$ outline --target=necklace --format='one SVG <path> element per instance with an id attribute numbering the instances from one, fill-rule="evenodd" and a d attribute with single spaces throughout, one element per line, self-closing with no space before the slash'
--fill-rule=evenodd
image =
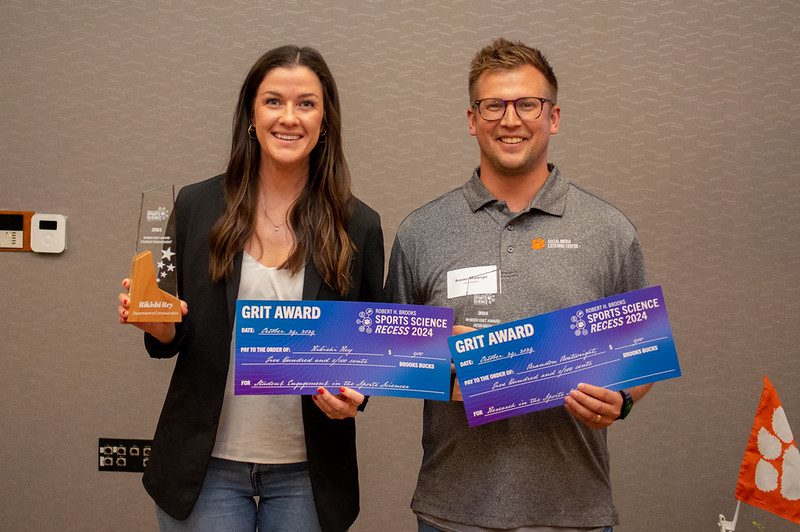
<path id="1" fill-rule="evenodd" d="M 284 217 L 284 221 L 280 224 L 275 224 L 274 222 L 268 214 L 265 207 L 263 206 L 262 205 L 262 210 L 264 214 L 269 222 L 273 227 L 275 232 L 278 232 L 280 228 L 281 227 L 286 224 L 286 220 Z"/>

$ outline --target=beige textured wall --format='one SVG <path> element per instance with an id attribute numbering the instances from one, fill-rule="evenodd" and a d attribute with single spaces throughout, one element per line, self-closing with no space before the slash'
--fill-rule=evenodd
<path id="1" fill-rule="evenodd" d="M 797 314 L 800 295 L 800 134 L 800 5 L 795 0 L 734 2 L 454 1 L 439 5 L 420 0 L 349 2 L 189 2 L 4 0 L 0 5 L 0 208 L 63 213 L 69 217 L 69 249 L 62 256 L 0 253 L 0 527 L 5 530 L 153 530 L 153 507 L 135 474 L 97 473 L 97 437 L 151 437 L 173 363 L 148 360 L 135 331 L 115 325 L 114 311 L 118 280 L 126 273 L 134 244 L 139 190 L 166 183 L 186 184 L 216 174 L 224 167 L 232 111 L 240 84 L 251 63 L 266 49 L 289 42 L 318 46 L 331 65 L 342 93 L 346 143 L 357 193 L 382 214 L 388 247 L 402 218 L 416 207 L 465 181 L 477 159 L 477 148 L 466 127 L 466 69 L 473 52 L 497 35 L 518 38 L 541 47 L 551 58 L 561 82 L 562 129 L 552 144 L 551 157 L 571 179 L 620 206 L 639 228 L 653 282 L 664 286 L 685 377 L 659 385 L 628 420 L 610 430 L 615 494 L 623 522 L 618 531 L 715 529 L 717 513 L 733 514 L 736 475 L 765 372 L 773 379 L 797 434 L 800 424 Z M 420 402 L 375 398 L 358 422 L 364 508 L 354 530 L 415 530 L 408 506 L 420 457 Z M 738 529 L 795 530 L 788 522 L 746 506 Z"/>

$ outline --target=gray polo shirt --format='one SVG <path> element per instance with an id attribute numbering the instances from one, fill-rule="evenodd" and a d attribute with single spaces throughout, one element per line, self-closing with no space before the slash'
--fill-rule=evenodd
<path id="1" fill-rule="evenodd" d="M 552 164 L 550 176 L 527 208 L 512 214 L 505 203 L 495 199 L 480 180 L 478 168 L 465 185 L 442 196 L 410 214 L 400 226 L 392 250 L 387 281 L 387 297 L 394 302 L 445 306 L 455 308 L 455 323 L 479 328 L 543 313 L 646 286 L 644 263 L 635 228 L 618 209 L 568 182 Z M 425 401 L 423 428 L 423 460 L 412 504 L 413 511 L 454 522 L 490 528 L 510 528 L 530 526 L 595 527 L 617 524 L 618 518 L 611 497 L 606 431 L 589 429 L 573 419 L 563 406 L 469 428 L 461 402 Z"/>

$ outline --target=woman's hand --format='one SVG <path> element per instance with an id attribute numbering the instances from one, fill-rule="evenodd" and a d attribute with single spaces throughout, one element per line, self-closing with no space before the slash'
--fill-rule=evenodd
<path id="1" fill-rule="evenodd" d="M 339 394 L 333 395 L 321 386 L 317 391 L 318 395 L 312 395 L 312 398 L 319 409 L 330 419 L 339 419 L 354 418 L 358 412 L 357 408 L 364 400 L 364 395 L 350 388 L 344 387 L 339 388 Z"/>
<path id="2" fill-rule="evenodd" d="M 150 334 L 162 343 L 168 344 L 175 338 L 176 332 L 175 323 L 157 322 L 136 322 L 130 324 L 135 326 L 145 332 Z M 126 277 L 122 282 L 122 287 L 127 292 L 120 293 L 118 297 L 119 302 L 118 309 L 118 316 L 120 324 L 128 324 L 130 299 L 127 291 L 130 287 L 130 280 Z M 188 313 L 188 307 L 187 303 L 181 300 L 181 315 L 184 316 Z"/>

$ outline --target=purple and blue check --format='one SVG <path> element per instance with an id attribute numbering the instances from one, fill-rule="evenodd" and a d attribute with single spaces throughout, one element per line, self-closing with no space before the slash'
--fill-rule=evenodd
<path id="1" fill-rule="evenodd" d="M 469 426 L 476 426 L 502 419 L 562 405 L 569 392 L 582 382 L 616 390 L 677 377 L 681 374 L 661 286 L 653 286 L 540 315 L 451 337 L 449 341 Z"/>
<path id="2" fill-rule="evenodd" d="M 328 301 L 283 301 L 239 300 L 237 304 L 235 351 L 235 395 L 314 394 L 319 387 L 332 388 L 336 394 L 339 386 L 347 386 L 364 394 L 442 400 L 449 400 L 451 361 L 447 339 L 452 334 L 453 310 L 449 308 L 376 303 Z"/>

